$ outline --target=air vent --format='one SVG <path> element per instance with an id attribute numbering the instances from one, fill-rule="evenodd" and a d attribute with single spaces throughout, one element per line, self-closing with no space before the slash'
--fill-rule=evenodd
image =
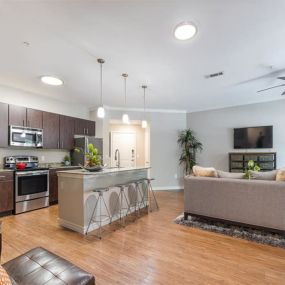
<path id="1" fill-rule="evenodd" d="M 216 77 L 223 76 L 224 72 L 222 71 L 220 72 L 214 73 L 207 75 L 205 75 L 206 80 L 207 79 Z"/>

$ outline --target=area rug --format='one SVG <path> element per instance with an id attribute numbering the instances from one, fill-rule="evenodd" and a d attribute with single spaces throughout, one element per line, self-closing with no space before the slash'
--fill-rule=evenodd
<path id="1" fill-rule="evenodd" d="M 180 215 L 173 221 L 177 224 L 196 228 L 217 233 L 224 234 L 229 236 L 243 239 L 273 246 L 278 247 L 285 248 L 285 235 L 269 232 L 264 230 L 260 230 L 256 229 L 239 226 L 228 224 L 223 222 L 213 221 L 189 215 L 188 220 L 184 220 L 184 216 Z"/>

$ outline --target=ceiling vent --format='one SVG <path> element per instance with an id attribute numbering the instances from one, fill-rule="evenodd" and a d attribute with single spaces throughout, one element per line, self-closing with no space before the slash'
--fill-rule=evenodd
<path id="1" fill-rule="evenodd" d="M 214 73 L 207 75 L 205 75 L 206 80 L 207 79 L 216 77 L 223 76 L 224 72 L 222 71 L 220 72 Z"/>

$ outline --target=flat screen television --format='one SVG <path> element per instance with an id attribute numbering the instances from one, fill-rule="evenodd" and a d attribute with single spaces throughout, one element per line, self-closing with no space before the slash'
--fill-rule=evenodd
<path id="1" fill-rule="evenodd" d="M 257 148 L 255 149 L 264 148 L 273 148 L 273 126 L 262 126 L 260 127 L 236 128 L 234 130 L 234 148 L 237 149 L 248 149 Z"/>

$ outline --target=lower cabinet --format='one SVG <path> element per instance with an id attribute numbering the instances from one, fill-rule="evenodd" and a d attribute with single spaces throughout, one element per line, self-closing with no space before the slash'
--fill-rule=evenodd
<path id="1" fill-rule="evenodd" d="M 7 172 L 0 172 L 0 215 L 9 214 L 11 214 L 14 209 L 14 176 L 12 170 L 11 172 L 5 171 Z"/>

